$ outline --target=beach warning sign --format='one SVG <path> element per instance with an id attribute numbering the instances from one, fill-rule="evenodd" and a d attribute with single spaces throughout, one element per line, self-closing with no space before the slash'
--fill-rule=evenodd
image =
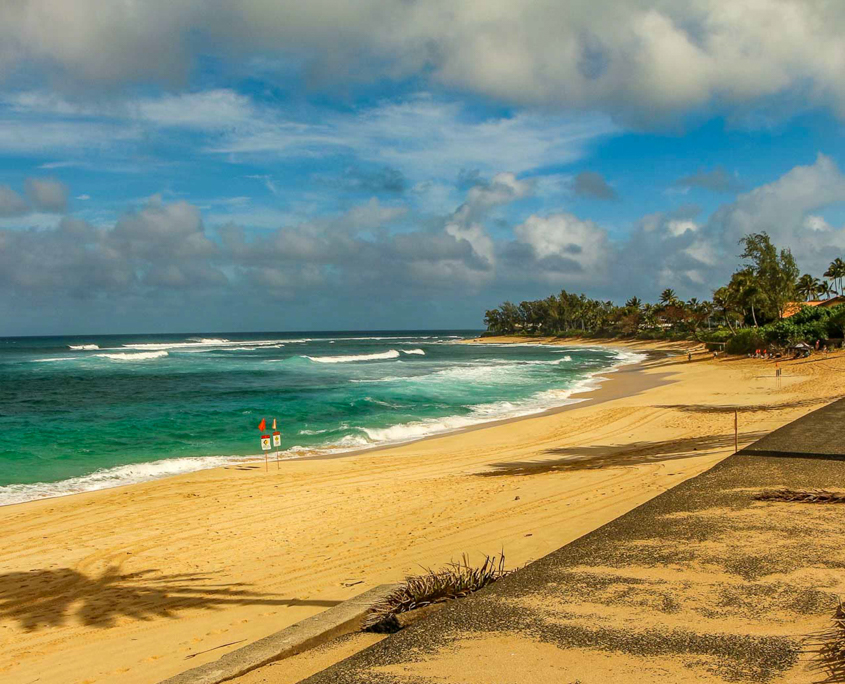
<path id="1" fill-rule="evenodd" d="M 262 450 L 267 451 L 271 450 L 271 439 L 269 435 L 261 435 L 261 446 Z"/>
<path id="2" fill-rule="evenodd" d="M 272 444 L 274 448 L 279 448 L 281 445 L 281 433 L 278 431 L 274 431 L 272 437 Z"/>

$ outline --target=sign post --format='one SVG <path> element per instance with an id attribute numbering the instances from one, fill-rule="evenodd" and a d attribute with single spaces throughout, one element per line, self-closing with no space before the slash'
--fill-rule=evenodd
<path id="1" fill-rule="evenodd" d="M 268 456 L 267 452 L 271 449 L 271 439 L 269 435 L 261 435 L 261 447 L 265 454 L 265 470 L 268 470 Z"/>
<path id="2" fill-rule="evenodd" d="M 280 453 L 279 451 L 281 444 L 281 433 L 278 431 L 274 431 L 272 435 L 272 442 L 273 446 L 276 450 L 277 469 L 280 469 L 279 461 L 279 457 Z M 274 428 L 275 426 L 275 418 L 274 420 Z"/>

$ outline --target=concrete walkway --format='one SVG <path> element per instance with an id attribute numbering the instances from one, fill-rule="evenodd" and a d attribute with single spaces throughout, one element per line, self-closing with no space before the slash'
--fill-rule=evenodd
<path id="1" fill-rule="evenodd" d="M 565 684 L 728 682 L 819 682 L 826 678 L 804 650 L 803 637 L 827 626 L 840 594 L 845 596 L 845 506 L 762 502 L 752 498 L 757 491 L 782 487 L 845 489 L 845 403 L 844 399 L 778 430 L 739 454 L 469 598 L 449 605 L 437 614 L 304 681 L 308 684 L 419 684 L 451 682 L 466 684 L 533 684 L 550 681 Z"/>

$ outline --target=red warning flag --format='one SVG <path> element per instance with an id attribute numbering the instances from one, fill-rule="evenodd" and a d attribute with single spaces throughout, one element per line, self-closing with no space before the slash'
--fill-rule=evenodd
<path id="1" fill-rule="evenodd" d="M 259 432 L 260 431 L 264 431 L 266 428 L 266 421 L 263 417 L 258 427 Z"/>

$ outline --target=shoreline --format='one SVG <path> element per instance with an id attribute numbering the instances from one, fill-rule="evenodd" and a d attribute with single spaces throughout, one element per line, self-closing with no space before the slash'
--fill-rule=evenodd
<path id="1" fill-rule="evenodd" d="M 346 449 L 329 446 L 315 448 L 314 452 L 324 448 L 324 452 L 283 457 L 278 462 L 301 460 L 329 460 L 376 452 L 456 434 L 460 434 L 553 414 L 568 410 L 588 402 L 597 403 L 628 395 L 630 391 L 610 392 L 609 388 L 618 372 L 633 372 L 649 360 L 649 356 L 664 353 L 653 349 L 628 347 L 631 351 L 646 354 L 646 359 L 629 363 L 622 362 L 587 376 L 582 380 L 588 383 L 595 381 L 596 385 L 576 390 L 563 401 L 567 403 L 514 416 L 489 420 L 403 440 Z M 214 456 L 182 457 L 190 459 L 214 459 L 222 462 L 203 467 L 95 488 L 56 494 L 7 503 L 0 503 L 0 509 L 41 501 L 72 497 L 190 475 L 194 473 L 247 464 L 264 462 L 263 455 L 234 456 Z M 5 487 L 46 485 L 51 486 L 121 469 L 171 463 L 180 459 L 164 459 L 145 461 L 102 469 L 86 475 L 53 482 L 41 482 L 4 485 Z M 659 384 L 660 380 L 647 381 L 647 376 L 640 376 L 634 393 L 639 393 Z M 485 344 L 484 337 L 462 340 L 462 344 Z M 601 344 L 584 344 L 579 346 L 597 347 Z M 577 346 L 564 344 L 558 346 Z"/>
<path id="2" fill-rule="evenodd" d="M 734 406 L 740 407 L 740 447 L 840 395 L 845 352 L 817 361 L 783 362 L 782 387 L 776 387 L 773 366 L 753 359 L 671 358 L 656 358 L 618 370 L 588 399 L 549 413 L 336 458 L 290 459 L 266 472 L 259 462 L 244 463 L 126 486 L 0 507 L 0 680 L 64 684 L 83 681 L 152 684 L 261 638 L 379 584 L 394 582 L 425 567 L 437 568 L 467 552 L 472 560 L 506 550 L 508 568 L 520 566 L 546 555 L 717 464 L 733 452 Z"/>
<path id="3" fill-rule="evenodd" d="M 526 414 L 487 421 L 452 429 L 399 442 L 383 444 L 335 453 L 312 455 L 282 460 L 329 460 L 366 454 L 466 433 L 557 414 L 587 405 L 593 405 L 629 396 L 634 396 L 654 387 L 671 382 L 663 376 L 650 376 L 640 372 L 646 368 L 645 364 L 654 359 L 646 359 L 618 365 L 606 370 L 598 371 L 588 380 L 597 380 L 600 384 L 575 391 L 566 399 L 567 403 Z M 618 373 L 631 373 L 635 376 L 624 389 L 615 382 Z M 642 353 L 660 358 L 662 354 L 653 350 L 642 350 Z M 573 400 L 575 395 L 588 395 L 577 398 Z"/>

